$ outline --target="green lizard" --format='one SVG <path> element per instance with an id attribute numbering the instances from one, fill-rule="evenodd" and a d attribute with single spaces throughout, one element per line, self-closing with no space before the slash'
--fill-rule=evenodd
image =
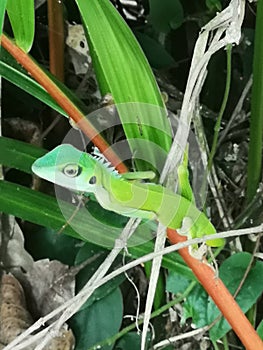
<path id="1" fill-rule="evenodd" d="M 53 183 L 55 183 L 74 191 L 94 194 L 97 200 L 103 208 L 125 216 L 152 220 L 153 219 L 157 220 L 167 227 L 178 230 L 180 234 L 184 234 L 194 238 L 216 233 L 216 231 L 214 227 L 204 214 L 197 209 L 193 202 L 181 195 L 174 193 L 163 186 L 151 183 L 140 182 L 138 179 L 150 179 L 152 172 L 138 172 L 133 173 L 119 174 L 104 161 L 99 155 L 93 156 L 78 150 L 70 145 L 64 144 L 59 146 L 34 162 L 32 166 L 33 172 L 40 177 Z M 218 247 L 224 245 L 224 240 L 220 239 L 216 239 L 207 241 L 207 245 L 214 247 Z"/>

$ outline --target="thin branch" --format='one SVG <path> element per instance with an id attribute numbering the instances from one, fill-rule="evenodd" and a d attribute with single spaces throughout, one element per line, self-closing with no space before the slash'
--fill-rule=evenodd
<path id="1" fill-rule="evenodd" d="M 154 300 L 155 293 L 162 261 L 162 255 L 158 256 L 160 257 L 155 257 L 152 262 L 150 282 L 149 283 L 145 309 L 143 328 L 141 339 L 141 348 L 144 349 L 144 344 L 146 343 L 148 328 L 150 321 L 152 307 Z M 156 240 L 155 243 L 154 252 L 159 251 L 164 248 L 165 243 L 166 239 L 166 228 L 159 223 L 158 227 Z"/>
<path id="2" fill-rule="evenodd" d="M 209 327 L 206 326 L 206 327 L 199 328 L 195 330 L 175 336 L 169 338 L 162 341 L 161 341 L 153 346 L 153 348 L 154 350 L 162 348 L 166 346 L 168 346 L 180 340 L 186 339 L 198 335 L 205 333 L 208 329 Z"/>
<path id="3" fill-rule="evenodd" d="M 244 89 L 243 90 L 238 102 L 226 126 L 222 132 L 221 131 L 220 136 L 218 142 L 218 147 L 221 145 L 228 132 L 234 121 L 241 112 L 244 102 L 251 88 L 253 79 L 252 80 L 252 76 L 250 76 L 250 77 L 246 84 Z"/>

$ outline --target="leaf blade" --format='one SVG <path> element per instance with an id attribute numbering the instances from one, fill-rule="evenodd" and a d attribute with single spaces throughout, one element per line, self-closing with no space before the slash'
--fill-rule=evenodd
<path id="1" fill-rule="evenodd" d="M 17 45 L 21 48 L 26 52 L 29 52 L 32 46 L 34 38 L 35 19 L 34 16 L 34 0 L 8 0 L 6 8 L 10 21 L 13 31 L 14 35 Z"/>
<path id="2" fill-rule="evenodd" d="M 155 154 L 152 148 L 152 144 L 157 144 L 166 154 L 169 150 L 171 143 L 171 132 L 169 123 L 167 117 L 166 109 L 152 71 L 134 35 L 116 10 L 108 0 L 96 1 L 92 1 L 88 3 L 84 0 L 76 0 L 77 4 L 81 13 L 84 27 L 88 34 L 88 40 L 94 67 L 102 95 L 111 93 L 118 110 L 121 121 L 133 155 L 139 150 L 142 154 L 141 159 L 149 159 L 149 163 L 156 168 L 160 160 L 160 153 Z M 140 170 L 149 170 L 149 165 L 142 161 L 137 161 Z M 149 111 L 148 106 L 156 107 L 154 114 Z M 155 128 L 150 127 L 154 124 Z M 162 158 L 166 157 L 162 154 Z"/>

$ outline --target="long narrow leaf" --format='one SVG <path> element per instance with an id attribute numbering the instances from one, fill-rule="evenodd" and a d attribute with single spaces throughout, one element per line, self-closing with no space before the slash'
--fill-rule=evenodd
<path id="1" fill-rule="evenodd" d="M 1 46 L 0 67 L 0 75 L 9 81 L 30 94 L 56 111 L 62 115 L 68 117 L 67 113 L 60 107 L 41 85 L 40 85 L 26 72 L 6 50 Z M 46 73 L 59 87 L 81 110 L 85 111 L 85 107 L 81 101 L 64 85 L 49 73 L 47 71 Z"/>
<path id="2" fill-rule="evenodd" d="M 34 37 L 35 22 L 34 15 L 34 0 L 8 0 L 6 8 L 8 14 L 15 38 L 16 44 L 26 52 L 29 52 L 32 46 Z"/>
<path id="3" fill-rule="evenodd" d="M 102 94 L 111 93 L 117 106 L 122 124 L 133 155 L 138 158 L 144 159 L 149 163 L 155 167 L 160 167 L 161 158 L 165 159 L 165 154 L 160 154 L 160 152 L 156 152 L 153 146 L 157 144 L 164 153 L 168 152 L 171 142 L 171 138 L 170 127 L 167 119 L 166 112 L 162 98 L 151 69 L 136 39 L 127 25 L 110 2 L 107 0 L 96 1 L 76 0 L 80 10 L 85 28 L 88 34 L 88 39 L 94 67 Z M 141 168 L 149 168 L 149 165 L 144 162 L 137 162 Z"/>
<path id="4" fill-rule="evenodd" d="M 86 240 L 93 235 L 97 235 L 104 244 L 113 244 L 114 239 L 118 237 L 122 229 L 114 227 L 108 227 L 105 233 L 105 226 L 101 224 L 96 220 L 85 221 L 82 211 L 76 214 L 76 224 L 75 228 L 79 228 L 80 232 L 87 231 L 86 238 L 80 235 L 78 230 L 74 230 L 70 225 L 65 225 L 65 219 L 62 214 L 55 198 L 48 196 L 36 191 L 31 190 L 22 186 L 4 181 L 0 181 L 0 211 L 16 216 L 23 219 L 58 231 L 64 226 L 63 233 L 82 240 Z M 182 274 L 195 281 L 195 279 L 190 269 L 186 267 L 180 258 L 177 254 L 173 253 L 163 257 L 163 266 Z M 153 251 L 153 242 L 150 241 L 138 246 L 130 247 L 129 250 L 134 257 L 139 257 Z M 72 205 L 65 203 L 65 208 L 72 213 Z"/>
<path id="5" fill-rule="evenodd" d="M 84 240 L 89 240 L 85 238 L 94 235 L 100 235 L 102 244 L 103 242 L 107 245 L 112 245 L 114 241 L 114 237 L 119 237 L 120 229 L 112 227 L 108 227 L 108 232 L 106 236 L 103 230 L 106 227 L 97 220 L 90 217 L 89 221 L 86 220 L 82 210 L 75 213 L 74 224 L 75 229 L 73 229 L 71 225 L 66 225 L 67 222 L 59 207 L 56 199 L 36 191 L 31 190 L 22 186 L 4 181 L 0 181 L 0 194 L 1 198 L 0 205 L 0 211 L 5 212 L 31 222 L 48 227 L 57 231 L 60 231 L 63 227 L 63 232 L 77 238 Z M 70 217 L 75 208 L 68 203 L 64 202 L 63 205 L 63 213 Z M 80 235 L 79 232 L 83 232 L 86 231 L 86 237 Z"/>
<path id="6" fill-rule="evenodd" d="M 32 173 L 31 168 L 32 163 L 38 158 L 44 155 L 47 151 L 45 150 L 27 143 L 13 139 L 5 137 L 0 137 L 0 164 L 12 168 L 28 173 Z"/>

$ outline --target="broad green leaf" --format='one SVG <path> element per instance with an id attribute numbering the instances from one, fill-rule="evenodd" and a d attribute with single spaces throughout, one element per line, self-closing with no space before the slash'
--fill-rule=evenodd
<path id="1" fill-rule="evenodd" d="M 0 3 L 0 36 L 2 35 L 2 31 L 3 27 L 4 19 L 5 12 L 7 0 L 1 0 Z"/>
<path id="2" fill-rule="evenodd" d="M 191 318 L 196 327 L 199 328 L 212 323 L 220 314 L 218 309 L 201 286 L 197 285 L 190 293 L 184 305 L 184 319 Z M 241 289 L 236 298 L 236 300 L 243 312 L 247 312 L 257 300 L 261 294 L 263 289 L 262 281 L 263 279 L 263 263 L 258 261 L 251 269 Z M 231 294 L 234 294 L 240 283 L 243 277 L 251 258 L 250 253 L 238 253 L 224 261 L 219 270 L 220 277 Z M 223 318 L 210 329 L 210 338 L 215 341 L 224 336 L 231 328 L 227 321 Z"/>
<path id="3" fill-rule="evenodd" d="M 251 269 L 241 289 L 236 298 L 236 300 L 244 313 L 248 311 L 261 295 L 263 290 L 263 262 L 257 261 Z M 223 262 L 219 269 L 221 278 L 224 283 L 230 292 L 234 294 L 243 278 L 247 268 L 251 260 L 251 254 L 243 252 L 235 254 Z M 230 326 L 225 319 L 221 319 L 210 331 L 210 338 L 215 341 L 220 338 L 230 330 Z M 209 303 L 207 312 L 208 316 L 208 323 L 212 322 L 220 313 L 214 303 Z"/>
<path id="4" fill-rule="evenodd" d="M 197 284 L 193 289 L 189 295 L 188 295 L 183 307 L 184 312 L 183 313 L 182 323 L 183 323 L 189 318 L 193 319 L 192 320 L 193 325 L 194 324 L 196 328 L 202 327 L 208 324 L 207 317 L 208 300 L 208 296 L 206 292 L 203 288 L 203 287 Z"/>
<path id="5" fill-rule="evenodd" d="M 77 340 L 75 350 L 86 350 L 101 341 L 117 333 L 121 325 L 123 314 L 122 296 L 119 287 L 109 295 L 95 303 L 93 303 L 90 307 L 80 311 L 71 319 L 70 323 Z M 103 347 L 104 350 L 109 350 L 113 348 L 113 345 Z"/>
<path id="6" fill-rule="evenodd" d="M 114 212 L 109 211 L 104 209 L 100 206 L 98 202 L 96 202 L 94 197 L 94 200 L 88 202 L 87 208 L 93 217 L 97 218 L 98 220 L 102 222 L 106 225 L 109 225 L 117 227 L 124 227 L 128 220 L 127 217 L 125 217 Z"/>
<path id="7" fill-rule="evenodd" d="M 160 161 L 164 162 L 165 157 L 170 147 L 171 141 L 171 132 L 162 98 L 151 69 L 145 57 L 132 32 L 119 14 L 109 0 L 94 1 L 76 0 L 78 6 L 82 17 L 83 23 L 88 35 L 88 40 L 93 63 L 101 92 L 103 95 L 111 93 L 118 110 L 123 127 L 136 163 L 140 169 L 149 169 L 149 165 L 156 168 Z M 164 152 L 164 154 L 156 153 L 153 147 L 156 143 Z M 146 162 L 137 160 L 138 158 L 145 159 Z M 141 152 L 138 157 L 138 150 Z"/>
<path id="8" fill-rule="evenodd" d="M 137 102 L 148 103 L 164 107 L 164 104 L 151 69 L 142 51 L 130 29 L 116 10 L 108 0 L 94 1 L 76 0 L 83 20 L 83 23 L 88 32 L 88 41 L 91 46 L 93 63 L 99 81 L 102 94 L 112 93 L 115 103 Z"/>
<path id="9" fill-rule="evenodd" d="M 171 271 L 168 275 L 167 277 L 166 286 L 166 290 L 174 294 L 180 293 L 184 293 L 184 292 L 188 287 L 191 282 L 191 280 L 190 280 L 184 276 L 181 275 Z"/>
<path id="10" fill-rule="evenodd" d="M 75 260 L 75 265 L 77 265 L 91 259 L 89 264 L 80 271 L 77 276 L 76 285 L 76 292 L 79 292 L 88 281 L 92 277 L 94 273 L 100 266 L 106 258 L 108 254 L 108 250 L 88 242 L 80 248 Z M 85 303 L 82 307 L 82 309 L 89 307 L 92 303 L 101 299 L 113 292 L 126 278 L 124 274 L 122 274 L 110 280 L 110 281 L 105 284 L 97 288 L 89 299 Z M 113 270 L 122 264 L 122 258 L 121 256 L 115 260 L 111 268 Z M 94 261 L 94 256 L 96 257 L 97 254 L 97 257 Z"/>
<path id="11" fill-rule="evenodd" d="M 29 52 L 32 46 L 34 38 L 35 21 L 34 14 L 34 0 L 8 0 L 6 8 L 10 21 L 14 35 L 15 39 L 17 45 L 26 52 Z"/>

